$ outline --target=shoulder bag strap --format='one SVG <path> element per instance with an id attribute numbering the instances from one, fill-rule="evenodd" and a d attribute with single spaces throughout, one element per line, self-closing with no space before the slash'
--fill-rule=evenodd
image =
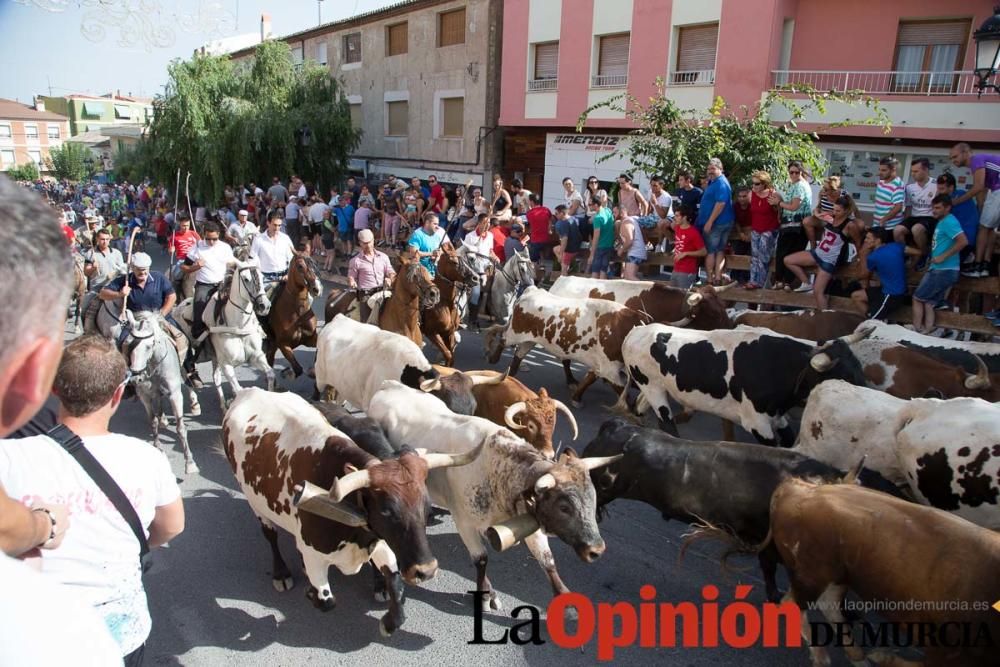
<path id="1" fill-rule="evenodd" d="M 82 440 L 65 425 L 57 424 L 46 435 L 60 444 L 78 463 L 104 493 L 132 530 L 140 544 L 140 560 L 143 564 L 149 551 L 148 541 L 136 511 L 120 487 L 105 469 L 86 448 Z"/>

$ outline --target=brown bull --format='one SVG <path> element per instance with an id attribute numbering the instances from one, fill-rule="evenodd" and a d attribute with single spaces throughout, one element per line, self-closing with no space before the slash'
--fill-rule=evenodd
<path id="1" fill-rule="evenodd" d="M 969 374 L 962 366 L 949 364 L 928 355 L 921 350 L 882 340 L 867 339 L 856 346 L 855 354 L 862 366 L 864 374 L 871 386 L 898 398 L 906 399 L 930 397 L 947 399 L 961 397 L 976 397 L 992 402 L 1000 401 L 1000 373 L 990 373 L 984 361 L 976 355 L 969 354 L 978 370 L 977 374 Z"/>
<path id="2" fill-rule="evenodd" d="M 744 311 L 733 318 L 734 324 L 765 328 L 786 335 L 805 340 L 824 341 L 836 339 L 853 333 L 866 318 L 860 314 L 845 313 L 829 310 L 814 311 L 814 310 L 796 312 Z"/>
<path id="3" fill-rule="evenodd" d="M 511 429 L 548 458 L 555 459 L 555 448 L 553 444 L 553 435 L 558 411 L 564 412 L 573 430 L 573 440 L 578 438 L 578 427 L 574 416 L 567 406 L 560 401 L 551 398 L 544 387 L 536 393 L 517 379 L 495 371 L 484 370 L 480 371 L 465 371 L 466 375 L 487 377 L 498 380 L 498 383 L 478 384 L 471 388 L 477 405 L 474 415 Z M 444 377 L 457 372 L 453 369 L 435 364 L 434 368 Z"/>

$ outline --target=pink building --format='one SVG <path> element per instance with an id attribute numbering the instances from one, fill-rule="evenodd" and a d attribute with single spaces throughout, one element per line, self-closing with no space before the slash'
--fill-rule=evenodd
<path id="1" fill-rule="evenodd" d="M 630 127 L 624 116 L 603 110 L 587 123 L 587 138 L 572 137 L 578 117 L 587 107 L 627 91 L 642 101 L 655 93 L 658 76 L 667 82 L 666 94 L 682 108 L 707 109 L 718 95 L 732 106 L 753 105 L 771 86 L 792 82 L 808 83 L 820 89 L 861 89 L 879 98 L 891 117 L 894 131 L 886 137 L 876 128 L 841 129 L 820 137 L 831 167 L 864 207 L 871 202 L 875 185 L 871 167 L 881 155 L 892 154 L 901 160 L 904 175 L 913 157 L 930 157 L 934 175 L 949 167 L 946 150 L 957 140 L 995 149 L 1000 142 L 1000 96 L 990 92 L 977 99 L 974 83 L 975 45 L 970 34 L 993 12 L 990 0 L 952 0 L 946 4 L 929 0 L 842 0 L 834 4 L 797 0 L 505 0 L 500 122 L 506 131 L 504 170 L 508 177 L 520 176 L 529 190 L 543 190 L 547 204 L 558 202 L 561 178 L 571 176 L 579 183 L 592 173 L 607 181 L 628 165 L 595 160 Z M 825 122 L 864 112 L 832 106 Z"/>

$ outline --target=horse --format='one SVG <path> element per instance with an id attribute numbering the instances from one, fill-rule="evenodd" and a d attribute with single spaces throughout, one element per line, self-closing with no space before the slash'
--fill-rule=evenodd
<path id="1" fill-rule="evenodd" d="M 195 416 L 201 415 L 201 408 L 194 390 L 185 384 L 181 364 L 176 349 L 162 327 L 159 312 L 142 312 L 135 316 L 130 311 L 126 311 L 130 329 L 123 343 L 122 350 L 133 379 L 133 384 L 151 422 L 154 446 L 160 449 L 159 428 L 166 423 L 165 404 L 169 402 L 175 418 L 178 438 L 183 448 L 186 474 L 198 473 L 199 469 L 193 458 L 187 436 L 187 430 L 184 422 L 183 393 L 187 392 L 191 407 L 190 415 Z"/>
<path id="2" fill-rule="evenodd" d="M 268 391 L 274 391 L 275 376 L 263 350 L 264 333 L 256 316 L 266 316 L 270 309 L 270 302 L 265 294 L 262 275 L 256 259 L 249 262 L 234 261 L 229 264 L 226 276 L 219 291 L 210 297 L 203 314 L 203 320 L 208 328 L 208 337 L 211 343 L 208 349 L 213 366 L 213 380 L 222 407 L 229 407 L 222 388 L 223 375 L 235 394 L 242 389 L 234 371 L 237 366 L 247 364 L 266 374 Z M 173 316 L 190 340 L 193 318 L 193 300 L 188 299 L 174 308 Z"/>
<path id="3" fill-rule="evenodd" d="M 440 301 L 436 306 L 421 311 L 420 331 L 441 351 L 443 366 L 451 366 L 454 358 L 454 351 L 457 344 L 456 333 L 460 327 L 461 313 L 456 304 L 458 297 L 472 288 L 479 279 L 478 274 L 465 257 L 455 252 L 445 252 L 438 258 L 436 275 L 433 282 L 440 292 Z"/>
<path id="4" fill-rule="evenodd" d="M 269 365 L 273 367 L 276 351 L 279 349 L 291 367 L 286 373 L 290 371 L 298 378 L 304 370 L 294 356 L 293 349 L 301 345 L 315 347 L 317 343 L 317 319 L 312 307 L 313 299 L 320 296 L 323 286 L 318 278 L 314 261 L 302 255 L 296 255 L 290 263 L 287 280 L 278 284 L 274 292 L 271 308 L 267 319 L 270 328 L 266 356 Z"/>
<path id="5" fill-rule="evenodd" d="M 378 325 L 381 329 L 401 334 L 411 339 L 419 346 L 424 346 L 419 321 L 420 312 L 434 307 L 440 302 L 441 292 L 435 284 L 429 272 L 419 261 L 400 256 L 401 265 L 393 283 L 391 296 L 384 302 L 378 315 Z"/>
<path id="6" fill-rule="evenodd" d="M 495 272 L 489 292 L 487 301 L 489 312 L 496 324 L 505 325 L 511 315 L 514 302 L 520 288 L 534 285 L 534 268 L 527 249 L 513 253 L 506 261 L 501 269 Z"/>

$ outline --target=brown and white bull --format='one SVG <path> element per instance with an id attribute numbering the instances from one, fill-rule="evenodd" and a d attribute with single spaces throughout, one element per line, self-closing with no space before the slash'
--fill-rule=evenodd
<path id="1" fill-rule="evenodd" d="M 486 575 L 487 553 L 482 537 L 491 530 L 491 542 L 504 548 L 522 539 L 548 576 L 554 595 L 569 591 L 558 574 L 547 536 L 554 535 L 566 542 L 585 563 L 595 561 L 606 549 L 596 523 L 596 494 L 588 471 L 616 461 L 620 456 L 580 459 L 572 449 L 566 449 L 556 461 L 551 460 L 509 430 L 479 417 L 456 415 L 446 410 L 439 401 L 396 382 L 386 382 L 372 400 L 367 414 L 379 423 L 394 446 L 406 443 L 435 452 L 459 456 L 482 445 L 482 453 L 468 467 L 432 470 L 426 483 L 433 503 L 450 509 L 461 538 L 477 569 L 477 590 L 487 593 L 491 609 L 500 609 L 500 603 Z"/>
<path id="2" fill-rule="evenodd" d="M 570 369 L 570 361 L 576 361 L 588 366 L 588 373 L 576 388 L 572 398 L 574 405 L 578 406 L 584 392 L 598 377 L 608 381 L 620 392 L 627 379 L 621 353 L 621 344 L 627 334 L 635 327 L 649 322 L 649 316 L 612 301 L 601 299 L 562 297 L 535 287 L 528 287 L 515 304 L 512 316 L 507 326 L 490 326 L 484 337 L 487 358 L 490 364 L 497 363 L 504 349 L 512 344 L 515 348 L 509 371 L 511 375 L 515 375 L 522 360 L 535 346 L 539 346 L 563 361 L 567 384 L 572 386 L 577 384 Z"/>
<path id="3" fill-rule="evenodd" d="M 1000 406 L 975 398 L 901 400 L 881 392 L 832 380 L 814 388 L 803 412 L 801 428 L 795 450 L 835 467 L 852 465 L 866 456 L 865 465 L 900 486 L 907 486 L 915 497 L 926 504 L 949 511 L 984 527 L 1000 530 L 1000 445 Z"/>
<path id="4" fill-rule="evenodd" d="M 419 454 L 407 448 L 395 459 L 382 461 L 360 449 L 303 399 L 292 393 L 274 393 L 252 388 L 239 393 L 224 416 L 222 436 L 226 455 L 248 503 L 260 522 L 273 554 L 273 584 L 279 592 L 293 587 L 292 576 L 278 548 L 277 527 L 292 533 L 310 585 L 306 595 L 320 611 L 332 610 L 336 604 L 327 575 L 332 564 L 345 574 L 355 574 L 370 559 L 389 582 L 390 609 L 380 621 L 380 632 L 391 635 L 404 622 L 401 579 L 416 585 L 432 578 L 438 568 L 426 538 L 427 474 L 433 468 L 466 464 L 479 453 L 471 449 L 459 455 Z M 294 501 L 295 488 L 308 482 L 329 491 L 333 500 L 344 503 L 344 511 L 356 517 L 360 526 L 341 523 L 298 509 Z"/>
<path id="5" fill-rule="evenodd" d="M 728 315 L 725 303 L 718 295 L 733 286 L 715 287 L 707 285 L 685 290 L 674 287 L 662 282 L 618 280 L 603 280 L 572 276 L 560 276 L 549 290 L 551 294 L 574 298 L 586 298 L 610 300 L 650 316 L 654 322 L 676 322 L 686 318 L 690 319 L 689 328 L 702 330 L 729 329 L 735 325 Z"/>
<path id="6" fill-rule="evenodd" d="M 478 384 L 472 390 L 476 400 L 475 416 L 483 418 L 515 431 L 530 444 L 549 458 L 554 458 L 555 452 L 553 437 L 558 412 L 562 412 L 568 420 L 573 431 L 573 440 L 577 439 L 579 431 L 576 420 L 569 408 L 560 401 L 551 398 L 545 388 L 541 388 L 537 393 L 515 378 L 495 371 L 485 370 L 481 371 L 465 371 L 465 375 L 474 377 L 481 376 L 498 380 L 498 384 Z M 435 365 L 436 369 L 444 376 L 456 373 L 454 369 Z"/>
<path id="7" fill-rule="evenodd" d="M 978 369 L 977 363 L 972 355 L 979 357 L 986 365 L 991 374 L 1000 373 L 1000 345 L 990 342 L 962 341 L 938 338 L 917 333 L 904 327 L 875 320 L 869 320 L 859 325 L 858 330 L 872 328 L 871 338 L 897 343 L 904 346 L 919 349 L 945 363 L 962 366 L 968 373 L 976 373 Z"/>
<path id="8" fill-rule="evenodd" d="M 903 399 L 931 397 L 939 398 L 976 397 L 992 402 L 1000 401 L 1000 372 L 990 373 L 985 361 L 977 355 L 959 349 L 949 350 L 946 357 L 939 356 L 926 349 L 886 340 L 869 338 L 856 345 L 853 349 L 871 386 Z M 973 366 L 974 372 L 966 372 L 965 366 Z"/>
<path id="9" fill-rule="evenodd" d="M 733 316 L 734 324 L 768 329 L 772 331 L 796 338 L 820 342 L 842 337 L 853 333 L 865 319 L 863 315 L 829 310 L 807 310 L 786 312 L 743 310 Z"/>

